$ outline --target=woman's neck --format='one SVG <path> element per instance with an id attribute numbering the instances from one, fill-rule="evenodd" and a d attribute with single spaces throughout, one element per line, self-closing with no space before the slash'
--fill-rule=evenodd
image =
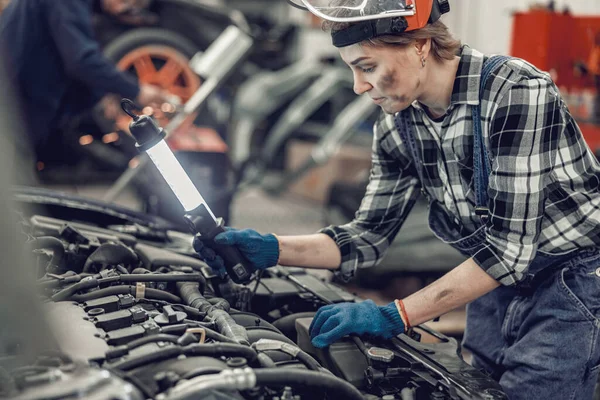
<path id="1" fill-rule="evenodd" d="M 441 63 L 433 61 L 427 74 L 426 82 L 424 86 L 424 90 L 417 100 L 426 107 L 428 111 L 433 118 L 438 118 L 444 115 L 450 105 L 452 93 L 460 59 L 457 55 L 453 60 L 445 60 Z"/>

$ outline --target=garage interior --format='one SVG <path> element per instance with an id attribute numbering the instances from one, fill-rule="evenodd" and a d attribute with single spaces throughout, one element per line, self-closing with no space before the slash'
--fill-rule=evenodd
<path id="1" fill-rule="evenodd" d="M 321 27 L 322 20 L 281 0 L 131 0 L 144 3 L 144 12 L 119 19 L 99 13 L 93 15 L 94 34 L 103 54 L 119 70 L 171 94 L 170 102 L 141 109 L 139 114 L 151 117 L 168 133 L 165 140 L 214 214 L 229 226 L 282 236 L 312 234 L 327 226 L 350 223 L 365 192 L 371 166 L 372 128 L 380 113 L 379 107 L 354 95 L 352 74 Z M 71 261 L 95 241 L 88 238 L 122 223 L 107 224 L 97 219 L 101 202 L 117 208 L 109 213 L 115 222 L 129 211 L 150 216 L 152 222 L 189 235 L 182 205 L 146 155 L 139 151 L 130 130 L 131 117 L 120 110 L 120 97 L 107 94 L 93 107 L 65 122 L 52 139 L 21 162 L 18 176 L 7 177 L 19 187 L 12 195 L 25 210 L 21 223 L 48 236 L 62 236 Z M 594 79 L 592 54 L 600 48 L 600 1 L 594 0 L 536 2 L 517 0 L 450 0 L 451 12 L 441 18 L 457 39 L 486 54 L 506 54 L 526 60 L 551 75 L 591 150 L 600 158 L 600 65 Z M 308 282 L 336 286 L 339 299 L 371 299 L 381 306 L 413 294 L 462 263 L 467 257 L 437 239 L 427 225 L 428 208 L 423 198 L 417 202 L 383 261 L 377 266 L 358 270 L 355 278 L 345 283 L 325 269 L 297 273 Z M 16 386 L 0 387 L 0 398 L 132 398 L 183 399 L 188 386 L 175 384 L 183 375 L 153 369 L 151 380 L 141 373 L 127 341 L 114 340 L 106 350 L 115 363 L 93 351 L 80 349 L 95 367 L 110 365 L 111 373 L 122 367 L 118 379 L 134 387 L 148 387 L 137 397 L 111 388 L 113 397 L 91 392 L 43 392 L 42 385 L 61 380 L 55 376 L 36 379 L 35 372 L 55 365 L 62 356 L 50 355 L 35 368 L 14 373 L 3 370 L 13 363 L 0 363 L 1 381 L 18 377 Z M 328 359 L 327 368 L 362 390 L 365 399 L 503 399 L 500 387 L 490 386 L 482 397 L 470 397 L 454 388 L 441 388 L 423 375 L 413 381 L 429 389 L 418 389 L 416 383 L 401 394 L 375 378 L 363 389 L 363 377 L 340 369 L 354 360 L 339 346 L 339 359 L 317 352 L 296 363 L 312 368 L 310 363 Z M 425 324 L 427 329 L 419 332 L 420 350 L 427 354 L 426 344 L 445 344 L 436 331 L 460 344 L 464 334 L 466 313 L 463 306 Z M 289 383 L 266 394 L 240 384 L 242 397 L 225 397 L 219 385 L 197 398 L 216 399 L 236 398 L 275 399 L 314 398 Z M 147 352 L 169 349 L 169 336 L 182 333 L 188 346 L 206 340 L 218 342 L 222 335 L 190 330 L 179 332 L 157 323 L 166 340 L 145 343 L 157 346 Z M 249 365 L 241 352 L 230 351 L 235 357 L 216 359 L 185 378 L 191 383 L 207 374 Z M 68 295 L 44 277 L 46 296 L 83 303 L 88 296 L 81 285 Z M 172 298 L 158 299 L 146 318 L 178 319 L 183 308 L 164 307 Z M 70 338 L 89 327 L 76 325 L 75 318 L 69 321 L 50 328 Z M 57 262 L 51 247 L 34 248 L 35 266 Z M 281 339 L 273 333 L 279 328 L 272 313 L 255 320 L 268 326 L 259 338 Z M 110 311 L 99 306 L 79 306 L 87 322 L 100 320 Z M 180 255 L 192 249 L 189 237 L 178 237 L 164 247 Z M 356 398 L 352 389 L 332 385 L 322 398 Z M 27 301 L 13 293 L 8 284 L 2 302 L 30 307 Z M 136 297 L 142 289 L 139 282 L 118 296 Z M 307 331 L 309 322 L 298 320 L 292 336 Z M 0 21 L 8 4 L 21 0 L 0 0 Z M 180 266 L 176 273 L 200 274 L 200 270 Z M 166 239 L 146 232 L 145 244 Z M 252 35 L 239 34 L 231 21 L 249 29 Z M 36 343 L 35 330 L 25 322 L 22 327 Z M 315 311 L 315 293 L 309 310 L 298 306 L 296 312 Z M 4 98 L 6 115 L 17 106 Z M 279 367 L 294 364 L 285 357 L 276 360 Z M 33 116 L 11 117 L 14 126 Z M 256 286 L 248 285 L 256 294 L 262 291 L 259 277 Z M 368 368 L 384 361 L 373 355 Z M 177 358 L 192 360 L 191 353 L 180 352 Z M 471 362 L 468 350 L 461 352 L 465 363 Z M 134 312 L 131 328 L 141 326 Z M 131 343 L 145 348 L 137 335 Z M 264 284 L 263 302 L 271 288 Z M 102 332 L 107 342 L 112 328 Z M 150 292 L 161 285 L 143 286 Z M 120 241 L 130 233 L 122 228 Z M 98 269 L 98 279 L 109 279 Z M 210 329 L 198 322 L 196 329 Z M 86 199 L 99 204 L 85 206 Z M 295 308 L 286 303 L 286 312 Z"/>

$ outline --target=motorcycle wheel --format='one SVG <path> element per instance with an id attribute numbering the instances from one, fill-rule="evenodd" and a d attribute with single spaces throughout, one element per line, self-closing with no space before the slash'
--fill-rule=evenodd
<path id="1" fill-rule="evenodd" d="M 142 28 L 132 30 L 120 36 L 107 45 L 104 51 L 105 56 L 115 63 L 119 69 L 134 74 L 141 83 L 154 84 L 181 98 L 182 102 L 187 101 L 201 84 L 200 80 L 189 65 L 189 61 L 200 49 L 188 39 L 176 33 L 161 28 Z"/>

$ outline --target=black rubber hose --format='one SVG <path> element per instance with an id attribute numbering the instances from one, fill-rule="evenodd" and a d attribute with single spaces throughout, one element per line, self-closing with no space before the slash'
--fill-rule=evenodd
<path id="1" fill-rule="evenodd" d="M 321 366 L 314 358 L 307 353 L 302 351 L 299 351 L 295 358 L 303 364 L 310 370 L 316 371 L 320 371 L 322 367 Z"/>
<path id="2" fill-rule="evenodd" d="M 82 295 L 74 295 L 69 299 L 78 302 L 84 302 L 95 299 L 108 296 L 122 294 L 130 294 L 135 296 L 136 290 L 136 286 L 115 286 L 101 289 Z M 146 288 L 145 291 L 145 298 L 167 301 L 173 303 L 182 303 L 182 299 L 168 292 L 156 289 Z"/>
<path id="3" fill-rule="evenodd" d="M 144 268 L 140 267 L 139 267 L 130 272 L 133 274 L 147 274 L 152 272 Z"/>
<path id="4" fill-rule="evenodd" d="M 107 283 L 120 281 L 125 283 L 136 282 L 198 282 L 202 278 L 200 274 L 128 274 L 126 275 L 122 275 L 100 279 L 98 283 Z"/>
<path id="5" fill-rule="evenodd" d="M 157 334 L 137 339 L 130 342 L 126 345 L 130 351 L 136 348 L 144 345 L 149 343 L 162 342 L 168 342 L 176 344 L 179 337 L 174 335 L 166 334 Z"/>
<path id="6" fill-rule="evenodd" d="M 208 302 L 211 304 L 216 308 L 220 309 L 228 313 L 229 313 L 230 309 L 230 305 L 228 301 L 222 298 L 216 298 L 217 300 L 213 302 Z"/>
<path id="7" fill-rule="evenodd" d="M 174 310 L 178 311 L 182 311 L 189 315 L 193 319 L 185 320 L 186 322 L 190 321 L 197 322 L 205 317 L 205 314 L 200 312 L 196 309 L 180 303 L 179 304 L 175 304 L 171 302 L 163 301 L 155 299 L 139 299 L 138 302 L 147 304 L 165 306 L 172 306 Z"/>
<path id="8" fill-rule="evenodd" d="M 63 279 L 58 279 L 54 278 L 43 280 L 38 280 L 38 287 L 45 289 L 53 289 L 62 286 L 79 282 L 84 278 L 80 275 L 74 273 L 71 275 L 62 274 Z"/>
<path id="9" fill-rule="evenodd" d="M 276 364 L 267 354 L 263 353 L 258 353 L 257 359 L 260 364 L 262 368 L 276 368 L 277 366 Z"/>
<path id="10" fill-rule="evenodd" d="M 187 324 L 179 324 L 175 325 L 165 326 L 161 328 L 161 332 L 167 334 L 176 334 L 180 335 L 184 334 L 187 329 L 189 328 Z"/>
<path id="11" fill-rule="evenodd" d="M 60 291 L 52 296 L 51 299 L 55 302 L 64 301 L 69 299 L 77 292 L 81 290 L 89 289 L 98 287 L 99 284 L 97 278 L 92 278 L 90 279 L 86 279 L 65 288 Z"/>
<path id="12" fill-rule="evenodd" d="M 125 345 L 117 346 L 106 352 L 105 357 L 110 360 L 115 358 L 120 357 L 127 355 L 130 351 L 134 349 L 150 343 L 163 342 L 168 342 L 172 343 L 177 344 L 179 337 L 174 335 L 164 334 L 157 334 L 137 339 L 130 342 Z"/>
<path id="13" fill-rule="evenodd" d="M 206 333 L 206 337 L 220 342 L 230 343 L 234 343 L 237 344 L 237 342 L 230 338 L 200 324 L 196 321 L 186 319 L 186 320 L 183 321 L 187 323 L 187 324 L 203 328 L 204 329 Z"/>
<path id="14" fill-rule="evenodd" d="M 119 264 L 115 266 L 115 268 L 119 273 L 124 274 L 129 274 L 129 271 L 122 265 Z"/>
<path id="15" fill-rule="evenodd" d="M 131 357 L 125 360 L 114 363 L 109 367 L 125 371 L 130 370 L 145 365 L 158 362 L 177 357 L 183 353 L 183 348 L 176 346 L 170 346 L 172 347 L 167 347 L 154 352 L 144 354 L 139 356 Z"/>
<path id="16" fill-rule="evenodd" d="M 199 289 L 198 283 L 188 282 L 178 282 L 177 285 L 181 296 L 185 304 L 198 309 L 202 312 L 205 312 L 207 316 L 213 319 L 220 333 L 232 339 L 236 342 L 248 346 L 250 344 L 247 333 L 244 327 L 238 325 L 225 309 L 229 310 L 229 305 L 226 301 L 220 302 L 216 305 L 211 304 L 202 294 Z"/>
<path id="17" fill-rule="evenodd" d="M 127 359 L 110 365 L 110 367 L 125 371 L 137 368 L 151 363 L 155 363 L 169 359 L 175 358 L 183 354 L 188 356 L 237 357 L 242 357 L 247 359 L 249 364 L 255 363 L 257 359 L 257 353 L 251 348 L 243 345 L 224 343 L 212 343 L 210 344 L 195 344 L 184 347 L 176 346 L 168 347 L 149 353 Z"/>
<path id="18" fill-rule="evenodd" d="M 197 282 L 204 278 L 199 274 L 131 274 L 127 275 L 121 275 L 121 282 Z"/>
<path id="19" fill-rule="evenodd" d="M 59 266 L 65 254 L 65 248 L 63 242 L 57 238 L 50 236 L 45 236 L 39 237 L 31 244 L 31 250 L 44 249 L 48 249 L 52 250 L 53 254 L 50 263 L 53 266 Z"/>
<path id="20" fill-rule="evenodd" d="M 190 306 L 198 309 L 201 311 L 207 312 L 208 309 L 214 308 L 218 308 L 229 312 L 229 303 L 223 300 L 225 302 L 218 301 L 218 306 L 212 304 L 204 297 L 199 288 L 198 284 L 192 283 L 178 283 L 177 286 L 181 296 L 184 300 L 186 304 Z"/>
<path id="21" fill-rule="evenodd" d="M 300 386 L 316 388 L 320 390 L 324 390 L 332 395 L 332 398 L 337 398 L 351 400 L 364 400 L 364 396 L 353 386 L 349 383 L 332 375 L 322 373 L 313 371 L 295 370 L 292 373 L 283 369 L 253 369 L 256 376 L 256 386 L 289 386 L 293 387 Z"/>
<path id="22" fill-rule="evenodd" d="M 242 357 L 248 360 L 248 364 L 256 364 L 257 358 L 257 352 L 253 349 L 244 345 L 228 343 L 212 343 L 208 344 L 193 344 L 185 347 L 184 355 L 204 356 L 221 357 Z"/>

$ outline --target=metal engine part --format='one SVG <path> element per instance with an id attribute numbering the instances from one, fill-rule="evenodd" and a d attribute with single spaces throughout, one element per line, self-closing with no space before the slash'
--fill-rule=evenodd
<path id="1" fill-rule="evenodd" d="M 12 354 L 0 354 L 0 398 L 39 399 L 157 399 L 161 400 L 204 399 L 460 399 L 506 399 L 499 385 L 465 363 L 460 356 L 456 341 L 434 332 L 440 344 L 421 344 L 416 336 L 403 335 L 388 341 L 368 338 L 362 340 L 346 338 L 326 349 L 314 349 L 307 331 L 315 311 L 327 302 L 358 301 L 354 296 L 335 284 L 323 282 L 301 269 L 270 269 L 246 286 L 216 276 L 192 251 L 192 236 L 160 227 L 136 214 L 135 218 L 109 209 L 106 223 L 97 215 L 103 211 L 74 197 L 61 203 L 54 195 L 51 211 L 44 215 L 27 215 L 22 223 L 30 240 L 27 245 L 36 259 L 32 266 L 19 266 L 36 274 L 38 292 L 44 303 L 42 309 L 59 344 L 18 365 Z M 34 199 L 25 191 L 16 197 L 22 202 L 44 202 L 44 195 L 37 191 Z M 78 218 L 76 223 L 64 218 L 69 209 Z"/>

